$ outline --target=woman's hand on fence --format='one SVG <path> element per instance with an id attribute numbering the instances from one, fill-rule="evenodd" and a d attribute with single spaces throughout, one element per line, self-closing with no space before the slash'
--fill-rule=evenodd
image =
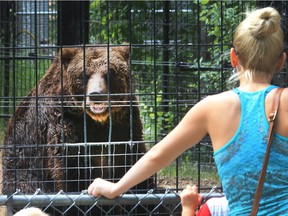
<path id="1" fill-rule="evenodd" d="M 95 197 L 103 196 L 107 198 L 112 199 L 116 197 L 118 195 L 114 193 L 113 192 L 113 188 L 115 184 L 115 183 L 110 182 L 100 178 L 96 178 L 90 185 L 88 188 L 88 194 L 89 194 Z"/>

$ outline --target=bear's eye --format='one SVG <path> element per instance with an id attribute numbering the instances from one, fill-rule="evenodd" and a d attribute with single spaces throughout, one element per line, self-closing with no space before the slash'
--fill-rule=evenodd
<path id="1" fill-rule="evenodd" d="M 109 71 L 109 75 L 108 72 L 105 76 L 105 79 L 108 83 L 108 78 L 110 83 L 111 83 L 115 82 L 118 76 L 117 75 L 115 70 L 111 69 Z"/>
<path id="2" fill-rule="evenodd" d="M 109 71 L 109 75 L 107 75 L 107 77 L 116 77 L 117 75 L 115 70 L 114 69 L 110 69 Z M 111 79 L 112 78 L 110 78 L 110 79 Z"/>
<path id="3" fill-rule="evenodd" d="M 84 71 L 83 74 L 82 80 L 83 78 L 83 83 L 85 83 L 85 85 L 86 85 L 90 77 L 87 72 L 88 71 Z"/>

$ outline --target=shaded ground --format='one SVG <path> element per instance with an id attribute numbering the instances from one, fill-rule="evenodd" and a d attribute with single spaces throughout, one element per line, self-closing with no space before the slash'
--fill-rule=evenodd
<path id="1" fill-rule="evenodd" d="M 2 153 L 3 149 L 0 149 L 0 191 L 2 191 L 2 186 L 3 186 L 2 182 L 3 176 L 2 169 L 3 171 L 2 162 Z M 0 214 L 1 216 L 5 216 L 7 215 L 6 210 L 6 206 L 0 206 Z"/>
<path id="2" fill-rule="evenodd" d="M 156 186 L 169 189 L 176 189 L 176 182 L 175 178 L 164 178 L 166 179 L 162 179 L 158 180 L 158 185 Z M 209 190 L 215 185 L 219 187 L 220 185 L 221 184 L 217 181 L 208 179 L 204 179 L 200 181 L 201 188 L 201 192 L 211 191 Z M 196 185 L 198 184 L 197 181 L 189 179 L 179 179 L 178 182 L 178 186 L 179 190 L 183 190 L 181 189 L 184 188 L 188 185 Z"/>

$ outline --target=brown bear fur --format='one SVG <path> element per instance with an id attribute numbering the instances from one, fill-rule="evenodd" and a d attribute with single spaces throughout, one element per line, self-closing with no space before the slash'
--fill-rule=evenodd
<path id="1" fill-rule="evenodd" d="M 109 53 L 107 47 L 67 48 L 61 49 L 47 72 L 38 84 L 20 104 L 9 124 L 4 139 L 4 177 L 3 194 L 13 193 L 17 189 L 24 193 L 34 193 L 38 187 L 46 193 L 57 192 L 61 189 L 65 192 L 78 192 L 87 188 L 94 178 L 99 177 L 116 181 L 146 152 L 142 137 L 142 125 L 131 72 L 129 62 L 130 53 L 129 46 L 109 46 Z M 151 188 L 153 184 L 148 180 L 138 186 L 143 189 Z"/>

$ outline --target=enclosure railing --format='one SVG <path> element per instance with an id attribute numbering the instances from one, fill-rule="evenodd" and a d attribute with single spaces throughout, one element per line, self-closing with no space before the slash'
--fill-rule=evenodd
<path id="1" fill-rule="evenodd" d="M 114 199 L 109 199 L 102 197 L 94 197 L 88 194 L 86 189 L 78 194 L 70 194 L 60 191 L 56 194 L 46 194 L 39 189 L 33 194 L 24 194 L 19 190 L 10 195 L 0 195 L 0 206 L 7 206 L 8 212 L 7 211 L 8 216 L 12 215 L 16 209 L 26 208 L 32 206 L 42 208 L 44 212 L 48 208 L 56 209 L 63 214 L 72 207 L 77 207 L 80 211 L 80 206 L 90 206 L 91 209 L 96 206 L 101 209 L 104 206 L 122 206 L 121 209 L 125 209 L 125 205 L 134 206 L 123 213 L 126 215 L 135 215 L 130 213 L 138 206 L 153 205 L 153 209 L 146 208 L 147 212 L 144 215 L 162 215 L 160 208 L 165 209 L 163 215 L 179 215 L 181 212 L 181 206 L 179 194 L 169 188 L 163 193 L 156 193 L 152 190 L 145 194 L 135 194 L 131 192 L 131 194 L 126 193 Z M 204 198 L 211 197 L 220 197 L 224 194 L 212 192 L 214 193 L 200 193 Z M 82 211 L 81 215 L 89 215 L 89 207 L 86 212 Z M 106 209 L 102 211 L 107 213 L 103 215 L 112 215 Z M 64 207 L 66 208 L 57 209 L 59 207 Z"/>

